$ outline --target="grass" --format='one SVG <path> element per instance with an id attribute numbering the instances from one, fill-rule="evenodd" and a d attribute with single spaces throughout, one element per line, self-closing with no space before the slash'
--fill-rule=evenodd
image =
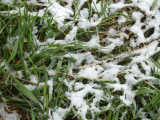
<path id="1" fill-rule="evenodd" d="M 99 24 L 88 29 L 78 28 L 77 33 L 75 37 L 76 41 L 64 44 L 55 43 L 56 41 L 49 44 L 45 44 L 40 46 L 37 43 L 37 38 L 40 42 L 44 42 L 55 37 L 55 40 L 64 40 L 67 34 L 69 34 L 72 29 L 72 24 L 68 26 L 64 25 L 60 28 L 58 28 L 58 24 L 46 9 L 44 14 L 42 17 L 38 17 L 38 13 L 34 16 L 28 14 L 27 11 L 35 11 L 37 12 L 44 7 L 37 5 L 30 5 L 26 4 L 27 0 L 22 0 L 21 4 L 14 1 L 12 6 L 11 5 L 0 3 L 0 11 L 7 11 L 4 13 L 0 12 L 0 89 L 0 100 L 5 106 L 7 110 L 14 108 L 20 115 L 21 113 L 23 119 L 27 119 L 26 116 L 28 113 L 29 118 L 34 120 L 47 119 L 51 117 L 50 112 L 54 112 L 59 108 L 67 109 L 70 105 L 71 101 L 65 92 L 69 93 L 74 92 L 74 84 L 72 90 L 67 86 L 65 80 L 70 83 L 73 81 L 85 85 L 94 83 L 99 86 L 94 88 L 95 91 L 102 90 L 104 91 L 104 99 L 99 100 L 96 104 L 100 111 L 96 113 L 92 113 L 92 110 L 88 110 L 86 116 L 87 119 L 117 120 L 121 118 L 125 120 L 140 120 L 144 112 L 147 119 L 160 120 L 160 115 L 159 111 L 160 105 L 160 88 L 159 84 L 155 84 L 160 78 L 159 72 L 160 66 L 159 59 L 160 61 L 159 52 L 157 52 L 149 58 L 152 62 L 154 67 L 151 71 L 151 76 L 156 78 L 155 83 L 153 83 L 147 79 L 139 80 L 140 76 L 138 75 L 136 79 L 140 81 L 133 85 L 131 89 L 136 90 L 133 102 L 129 107 L 120 100 L 120 96 L 124 94 L 123 90 L 115 90 L 107 86 L 109 83 L 114 84 L 117 82 L 101 78 L 90 78 L 76 75 L 84 66 L 88 66 L 97 64 L 101 65 L 105 62 L 115 61 L 119 65 L 127 67 L 132 62 L 132 58 L 137 55 L 131 54 L 153 44 L 151 43 L 142 44 L 135 48 L 129 45 L 129 40 L 136 38 L 137 34 L 127 31 L 130 38 L 123 38 L 124 44 L 122 45 L 118 45 L 112 50 L 106 54 L 100 51 L 103 47 L 112 44 L 102 41 L 107 37 L 116 39 L 120 37 L 120 34 L 108 33 L 109 28 L 113 28 L 120 32 L 124 25 L 131 26 L 135 22 L 130 15 L 135 11 L 140 9 L 136 8 L 130 9 L 126 7 L 119 11 L 113 14 L 106 14 L 106 8 L 113 2 L 118 2 L 113 0 L 105 2 L 101 1 L 101 6 L 102 12 L 98 12 L 95 2 L 94 4 L 96 11 L 91 8 L 91 1 L 87 1 L 79 10 L 79 4 L 73 1 L 73 9 L 77 11 L 73 18 L 63 21 L 67 24 L 69 20 L 75 23 L 80 22 L 76 19 L 81 16 L 80 9 L 87 8 L 89 9 L 89 22 L 95 12 L 100 17 L 105 16 Z M 90 52 L 98 62 L 89 64 L 85 60 L 78 65 L 74 57 L 64 57 L 64 55 L 72 53 L 74 54 L 81 53 L 85 53 Z M 74 105 L 63 118 L 65 120 L 79 120 L 83 119 Z M 99 35 L 101 47 L 83 46 L 84 42 L 89 42 L 93 35 Z M 84 95 L 84 99 L 87 105 L 91 106 L 95 96 L 95 92 Z M 120 84 L 126 84 L 125 72 L 123 70 L 118 73 L 118 79 L 120 80 Z M 118 25 L 117 19 L 122 15 L 127 19 L 126 24 Z M 145 75 L 146 71 L 142 63 L 137 63 L 136 64 L 141 72 Z M 151 36 L 153 30 L 150 29 L 144 33 L 147 38 Z M 38 82 L 31 81 L 30 76 L 33 75 L 37 76 Z M 68 73 L 72 64 L 75 64 L 73 74 Z M 20 9 L 18 13 L 12 14 L 8 11 L 16 9 Z M 55 75 L 51 75 L 46 71 L 51 70 L 57 71 Z M 155 0 L 152 5 L 151 10 L 154 11 L 157 1 Z M 67 4 L 62 0 L 58 0 L 61 5 L 65 6 Z M 123 14 L 123 10 L 127 11 L 130 14 L 127 16 Z M 26 88 L 30 85 L 36 89 L 31 90 Z M 48 81 L 53 81 L 53 86 L 50 86 Z M 127 56 L 126 58 L 118 60 L 121 56 Z M 24 11 L 20 11 L 21 7 L 24 7 Z M 36 28 L 38 32 L 34 33 Z M 132 1 L 128 1 L 129 4 Z M 21 78 L 21 72 L 23 76 Z M 159 42 L 158 40 L 154 42 Z"/>

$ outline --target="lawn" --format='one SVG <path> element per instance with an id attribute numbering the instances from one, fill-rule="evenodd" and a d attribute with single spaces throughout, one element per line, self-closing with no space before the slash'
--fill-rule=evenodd
<path id="1" fill-rule="evenodd" d="M 24 120 L 160 120 L 160 0 L 0 0 L 0 119 L 7 120 L 15 120 L 19 119 Z"/>

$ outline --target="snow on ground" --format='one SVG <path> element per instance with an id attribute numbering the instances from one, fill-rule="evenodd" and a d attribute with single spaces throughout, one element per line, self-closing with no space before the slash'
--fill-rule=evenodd
<path id="1" fill-rule="evenodd" d="M 158 1 L 153 11 L 150 9 L 154 0 L 130 0 L 133 2 L 129 4 L 125 4 L 125 0 L 121 0 L 117 3 L 112 3 L 106 8 L 106 12 L 102 17 L 95 13 L 89 21 L 89 12 L 88 8 L 81 8 L 87 0 L 80 0 L 79 5 L 77 9 L 80 10 L 81 15 L 77 15 L 76 20 L 79 22 L 76 26 L 73 21 L 73 15 L 78 12 L 73 10 L 71 6 L 73 1 L 74 0 L 63 0 L 69 3 L 65 6 L 60 5 L 56 0 L 41 0 L 44 4 L 44 6 L 49 6 L 48 10 L 52 16 L 54 16 L 53 20 L 58 23 L 59 30 L 64 24 L 65 19 L 71 19 L 71 21 L 64 25 L 72 25 L 73 27 L 71 31 L 66 35 L 65 40 L 62 40 L 53 38 L 49 38 L 44 42 L 40 42 L 37 38 L 35 34 L 38 28 L 35 26 L 35 30 L 33 33 L 36 39 L 36 42 L 39 46 L 39 51 L 44 49 L 42 45 L 47 45 L 53 42 L 61 44 L 64 44 L 78 41 L 75 38 L 78 28 L 82 28 L 86 30 L 90 28 L 99 24 L 105 16 L 114 13 L 119 10 L 126 6 L 131 6 L 138 7 L 141 11 L 136 11 L 131 14 L 131 18 L 135 21 L 135 24 L 131 26 L 126 26 L 118 31 L 112 28 L 107 32 L 117 34 L 119 33 L 124 34 L 124 36 L 114 38 L 110 36 L 107 37 L 106 46 L 101 47 L 100 42 L 100 37 L 96 35 L 93 35 L 89 42 L 83 42 L 83 46 L 98 47 L 100 52 L 102 52 L 107 55 L 111 51 L 117 46 L 123 45 L 125 37 L 126 37 L 124 31 L 128 30 L 133 33 L 137 35 L 137 38 L 133 38 L 129 41 L 129 45 L 134 48 L 138 47 L 142 44 L 144 45 L 150 43 L 150 45 L 136 50 L 131 53 L 122 55 L 108 61 L 101 62 L 102 64 L 98 65 L 93 63 L 100 63 L 95 56 L 93 56 L 90 52 L 82 53 L 71 53 L 64 55 L 64 58 L 69 58 L 72 56 L 76 61 L 76 63 L 73 63 L 71 67 L 72 68 L 79 66 L 83 60 L 86 60 L 86 64 L 92 64 L 91 66 L 89 65 L 80 68 L 80 72 L 76 73 L 70 69 L 70 74 L 96 79 L 100 78 L 116 82 L 115 84 L 110 83 L 106 83 L 106 88 L 113 88 L 115 92 L 118 90 L 123 91 L 123 95 L 120 98 L 122 102 L 128 106 L 132 104 L 133 99 L 135 95 L 136 90 L 132 90 L 132 86 L 138 82 L 144 80 L 149 80 L 149 82 L 156 80 L 151 74 L 151 69 L 154 65 L 150 59 L 150 56 L 154 55 L 156 52 L 160 51 L 160 47 L 158 46 L 158 42 L 156 42 L 160 36 L 160 12 L 159 10 L 160 2 Z M 77 111 L 77 115 L 86 120 L 87 120 L 86 115 L 87 111 L 91 111 L 93 119 L 96 113 L 100 112 L 100 109 L 95 105 L 101 100 L 107 99 L 109 102 L 110 98 L 109 95 L 105 94 L 103 90 L 100 90 L 101 86 L 93 83 L 85 84 L 80 83 L 73 80 L 72 81 L 68 79 L 69 80 L 65 80 L 65 83 L 68 87 L 68 91 L 65 93 L 67 97 L 71 102 L 69 107 L 64 109 L 60 107 L 55 110 L 50 112 L 53 112 L 52 117 L 55 120 L 62 120 L 65 115 L 70 111 L 72 107 L 75 107 Z M 87 104 L 84 98 L 88 93 L 96 94 L 90 106 Z M 118 24 L 120 25 L 126 22 L 128 14 L 124 10 L 122 15 L 118 18 Z M 101 3 L 96 3 L 96 0 L 92 1 L 91 6 L 93 10 L 101 12 Z M 119 65 L 118 63 L 128 57 L 129 57 L 133 60 L 127 65 Z M 126 83 L 122 84 L 117 75 L 121 73 L 125 74 Z M 145 36 L 144 33 L 151 28 L 154 28 L 154 31 L 152 35 L 148 37 Z M 31 74 L 30 78 L 32 82 L 38 83 L 38 78 Z M 143 74 L 139 69 L 137 63 L 140 63 L 145 71 Z M 139 115 L 143 119 L 145 119 L 145 113 L 139 110 Z M 43 16 L 44 12 L 44 9 L 41 9 L 38 14 L 38 16 Z M 56 71 L 48 70 L 49 75 L 55 75 Z M 13 1 L 9 1 L 1 0 L 5 3 L 12 4 Z M 143 22 L 140 20 L 144 17 L 144 13 L 147 19 Z M 52 82 L 48 82 L 49 86 L 52 86 L 53 80 L 50 81 Z M 37 4 L 35 0 L 31 0 L 32 4 Z M 6 113 L 2 114 L 0 111 L 0 115 L 6 117 Z M 31 12 L 29 14 L 34 16 L 37 14 Z M 3 110 L 3 106 L 1 103 L 1 111 Z M 14 118 L 18 115 L 15 113 Z M 111 99 L 115 98 L 111 95 Z M 142 29 L 143 25 L 146 28 Z M 3 62 L 0 64 L 2 67 Z M 17 8 L 17 14 L 19 9 Z M 25 10 L 22 7 L 21 10 Z M 9 115 L 7 119 L 9 120 Z"/>
<path id="2" fill-rule="evenodd" d="M 0 106 L 0 119 L 3 120 L 20 120 L 20 115 L 18 115 L 16 111 L 12 111 L 12 113 L 10 113 L 10 114 L 5 111 L 3 103 L 1 103 Z"/>

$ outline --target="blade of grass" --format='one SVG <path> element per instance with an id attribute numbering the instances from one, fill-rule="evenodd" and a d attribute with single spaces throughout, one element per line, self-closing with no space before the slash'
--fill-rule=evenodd
<path id="1" fill-rule="evenodd" d="M 156 5 L 158 0 L 154 0 L 154 2 L 153 2 L 151 7 L 151 11 L 153 11 Z"/>
<path id="2" fill-rule="evenodd" d="M 33 110 L 31 108 L 31 114 L 32 120 L 35 120 L 35 116 Z"/>
<path id="3" fill-rule="evenodd" d="M 11 75 L 12 79 L 15 81 L 16 85 L 19 85 L 17 86 L 21 89 L 17 89 L 21 91 L 20 92 L 30 99 L 35 103 L 39 105 L 41 105 L 41 104 L 30 90 L 29 90 L 15 78 Z"/>
<path id="4" fill-rule="evenodd" d="M 101 12 L 101 16 L 103 16 L 105 14 L 108 3 L 108 0 L 106 3 L 103 1 L 101 1 L 101 8 L 102 8 Z"/>
<path id="5" fill-rule="evenodd" d="M 15 42 L 13 49 L 13 50 L 10 57 L 8 61 L 8 63 L 14 58 L 17 52 L 19 40 L 18 38 Z"/>
<path id="6" fill-rule="evenodd" d="M 153 102 L 157 100 L 159 97 L 160 99 L 160 91 L 156 96 L 152 98 L 150 102 L 143 108 L 143 112 L 144 111 L 147 109 L 149 109 L 149 108 Z"/>
<path id="7" fill-rule="evenodd" d="M 159 63 L 154 61 L 153 58 L 150 57 L 150 58 L 155 65 L 160 69 L 160 64 Z"/>
<path id="8" fill-rule="evenodd" d="M 146 87 L 141 87 L 136 93 L 136 95 L 139 95 L 149 93 L 156 93 L 156 91 Z"/>

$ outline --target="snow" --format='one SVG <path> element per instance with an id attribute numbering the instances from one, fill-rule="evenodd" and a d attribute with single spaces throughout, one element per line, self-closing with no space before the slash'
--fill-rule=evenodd
<path id="1" fill-rule="evenodd" d="M 87 53 L 82 53 L 84 54 L 80 53 L 74 54 L 72 53 L 64 55 L 64 57 L 68 58 L 72 58 L 71 57 L 75 59 L 76 60 L 76 64 L 79 65 L 81 64 L 83 60 L 86 60 L 87 64 L 90 64 L 98 61 L 92 56 L 90 52 L 85 52 Z"/>
<path id="2" fill-rule="evenodd" d="M 122 2 L 115 2 L 117 3 L 112 3 L 108 6 L 110 10 L 111 13 L 113 13 L 118 10 L 126 6 L 132 6 L 132 4 L 125 4 Z"/>
<path id="3" fill-rule="evenodd" d="M 101 1 L 98 2 L 98 4 L 96 0 L 93 0 L 91 4 L 91 5 L 94 10 L 95 11 L 101 13 L 101 8 L 102 10 L 101 5 Z"/>
<path id="4" fill-rule="evenodd" d="M 53 113 L 53 120 L 63 120 L 63 117 L 70 111 L 71 107 L 64 109 L 63 108 L 59 108 L 55 111 Z"/>
<path id="5" fill-rule="evenodd" d="M 53 91 L 53 86 L 54 82 L 53 84 L 54 80 L 52 79 L 47 81 L 47 85 L 49 86 L 49 94 L 52 95 Z"/>
<path id="6" fill-rule="evenodd" d="M 119 20 L 118 18 L 118 23 L 120 24 L 126 22 L 126 18 L 124 16 L 120 16 Z"/>
<path id="7" fill-rule="evenodd" d="M 28 90 L 33 91 L 36 87 L 37 89 L 36 85 L 32 85 L 30 84 L 28 85 L 24 85 Z"/>
<path id="8" fill-rule="evenodd" d="M 127 13 L 123 11 L 122 15 L 123 13 L 123 15 L 120 16 L 118 20 L 119 25 L 120 24 L 126 22 L 126 17 L 125 19 L 124 15 L 127 16 L 129 15 Z"/>
<path id="9" fill-rule="evenodd" d="M 17 71 L 18 76 L 20 79 L 23 78 L 23 74 L 22 71 Z"/>
<path id="10" fill-rule="evenodd" d="M 95 107 L 95 104 L 101 100 L 104 100 L 104 94 L 103 90 L 94 89 L 93 87 L 101 87 L 94 84 L 90 83 L 92 84 L 83 85 L 80 83 L 76 83 L 76 85 L 80 85 L 81 87 L 82 88 L 78 91 L 66 92 L 66 96 L 71 100 L 71 104 L 72 108 L 73 106 L 78 110 L 77 113 L 79 115 L 83 118 L 81 119 L 87 120 L 86 115 L 87 111 L 89 110 L 93 110 L 92 113 L 94 110 L 93 116 L 96 112 L 100 112 L 99 108 Z M 84 99 L 83 98 L 89 93 L 95 94 L 95 98 L 93 98 L 93 103 L 92 101 L 91 106 L 88 105 L 86 100 Z"/>
<path id="11" fill-rule="evenodd" d="M 2 117 L 3 120 L 20 120 L 20 116 L 21 117 L 16 111 L 12 111 L 12 113 L 10 113 L 10 114 L 6 112 L 4 108 L 4 104 L 2 103 L 0 103 L 0 117 L 1 115 L 0 119 Z"/>
<path id="12" fill-rule="evenodd" d="M 48 70 L 47 73 L 48 71 L 48 75 L 52 76 L 56 74 L 56 71 L 54 70 Z"/>
<path id="13" fill-rule="evenodd" d="M 70 18 L 70 15 L 73 15 L 73 11 L 67 8 L 65 8 L 56 2 L 51 2 L 53 3 L 50 7 L 50 4 L 48 9 L 50 13 L 50 14 L 54 16 L 54 20 L 57 21 L 58 25 L 58 28 L 61 28 L 64 24 L 63 23 L 66 18 Z"/>
<path id="14" fill-rule="evenodd" d="M 76 82 L 74 80 L 70 82 L 68 82 L 65 78 L 64 82 L 66 86 L 67 86 L 69 91 L 72 91 L 73 89 L 73 84 Z"/>
<path id="15" fill-rule="evenodd" d="M 104 64 L 105 71 L 100 74 L 100 76 L 104 79 L 106 79 L 110 81 L 114 81 L 119 82 L 119 78 L 118 80 L 117 75 L 120 71 L 119 69 L 120 67 L 111 63 L 107 63 L 109 64 Z"/>
<path id="16" fill-rule="evenodd" d="M 87 46 L 96 47 L 100 47 L 99 43 L 100 39 L 99 41 L 99 36 L 93 35 L 90 41 L 85 43 L 84 45 Z"/>
<path id="17" fill-rule="evenodd" d="M 138 112 L 137 115 L 143 120 L 151 120 L 145 117 L 147 116 L 145 114 L 147 113 L 143 112 L 142 113 L 143 109 L 142 107 Z"/>
<path id="18" fill-rule="evenodd" d="M 0 2 L 7 4 L 13 4 L 14 0 L 3 0 Z"/>
<path id="19" fill-rule="evenodd" d="M 74 41 L 74 39 L 76 35 L 78 27 L 74 26 L 72 30 L 71 30 L 69 34 L 66 35 L 65 40 L 71 42 L 69 41 Z"/>
<path id="20" fill-rule="evenodd" d="M 92 78 L 98 78 L 100 73 L 102 72 L 103 68 L 97 65 L 97 66 L 90 67 L 90 66 L 87 67 L 80 70 L 78 73 L 79 76 L 87 77 Z"/>
<path id="21" fill-rule="evenodd" d="M 0 61 L 0 67 L 4 66 L 5 64 L 5 62 L 1 60 Z"/>
<path id="22" fill-rule="evenodd" d="M 79 24 L 78 25 L 79 27 L 84 29 L 85 30 L 91 28 L 89 27 L 94 27 L 98 25 L 101 21 L 103 17 L 101 17 L 97 19 L 96 20 L 94 15 L 91 19 L 91 23 L 88 19 L 84 19 L 86 18 L 82 15 L 82 16 L 79 20 L 81 21 L 77 23 Z"/>
<path id="23" fill-rule="evenodd" d="M 28 12 L 28 14 L 30 14 L 32 16 L 37 16 L 41 17 L 44 16 L 44 10 L 40 10 L 39 12 Z"/>
<path id="24" fill-rule="evenodd" d="M 78 5 L 78 11 L 81 7 L 87 0 L 79 0 L 81 1 L 77 1 L 79 2 Z"/>
<path id="25" fill-rule="evenodd" d="M 30 77 L 30 81 L 34 83 L 38 83 L 38 77 L 35 75 L 31 75 Z"/>

